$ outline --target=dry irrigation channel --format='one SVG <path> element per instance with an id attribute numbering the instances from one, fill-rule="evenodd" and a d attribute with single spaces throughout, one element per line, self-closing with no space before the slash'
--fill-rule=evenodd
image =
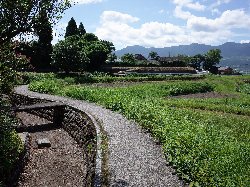
<path id="1" fill-rule="evenodd" d="M 96 174 L 96 130 L 92 120 L 87 114 L 73 108 L 57 102 L 52 102 L 15 94 L 12 98 L 17 106 L 15 109 L 16 115 L 19 120 L 19 124 L 16 128 L 24 143 L 26 151 L 20 163 L 20 169 L 21 173 L 17 182 L 10 185 L 16 185 L 21 187 L 30 186 L 98 186 L 99 183 Z"/>

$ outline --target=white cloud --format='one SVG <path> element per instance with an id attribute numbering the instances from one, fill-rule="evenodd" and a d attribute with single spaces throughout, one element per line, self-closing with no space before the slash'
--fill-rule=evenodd
<path id="1" fill-rule="evenodd" d="M 227 4 L 231 2 L 231 0 L 215 0 L 217 1 L 210 6 L 212 9 L 220 6 L 223 4 Z"/>
<path id="2" fill-rule="evenodd" d="M 211 9 L 212 15 L 216 15 L 217 13 L 217 15 L 221 13 L 217 8 L 213 8 L 212 11 Z"/>
<path id="3" fill-rule="evenodd" d="M 117 48 L 121 48 L 130 45 L 143 45 L 149 47 L 154 46 L 158 47 L 162 47 L 166 46 L 170 44 L 177 43 L 176 35 L 180 35 L 185 32 L 181 27 L 168 23 L 150 22 L 142 24 L 139 28 L 135 28 L 128 24 L 140 20 L 130 15 L 117 12 L 109 12 L 105 11 L 101 16 L 101 25 L 97 28 L 95 33 L 99 38 L 111 41 L 114 43 Z"/>
<path id="4" fill-rule="evenodd" d="M 241 44 L 246 43 L 250 43 L 250 40 L 241 40 L 240 42 Z"/>
<path id="5" fill-rule="evenodd" d="M 72 3 L 81 4 L 90 4 L 99 3 L 103 2 L 103 0 L 71 0 Z"/>
<path id="6" fill-rule="evenodd" d="M 242 9 L 239 9 L 235 10 L 228 10 L 224 12 L 223 12 L 221 16 L 215 19 L 209 19 L 205 17 L 202 17 L 190 16 L 187 21 L 187 27 L 196 31 L 200 31 L 213 32 L 218 31 L 235 29 L 240 28 L 246 28 L 246 29 L 250 28 L 250 15 L 247 15 Z"/>
<path id="7" fill-rule="evenodd" d="M 184 7 L 194 10 L 198 11 L 202 11 L 205 10 L 206 7 L 203 5 L 202 5 L 198 2 L 193 2 L 193 0 L 173 0 L 174 4 L 178 5 L 176 6 Z"/>
<path id="8" fill-rule="evenodd" d="M 185 25 L 181 26 L 170 23 L 152 22 L 147 22 L 140 25 L 139 18 L 132 16 L 131 15 L 113 11 L 104 11 L 100 18 L 100 24 L 94 33 L 101 39 L 112 41 L 118 49 L 131 45 L 140 45 L 148 47 L 163 47 L 183 44 L 198 43 L 210 44 L 214 45 L 229 41 L 229 39 L 237 35 L 235 29 L 250 29 L 250 16 L 243 9 L 232 10 L 228 10 L 224 12 L 218 17 L 214 19 L 210 19 L 205 17 L 199 17 L 194 15 L 187 11 L 182 10 L 181 6 L 177 6 L 174 13 L 186 21 Z M 136 22 L 136 28 L 134 25 Z"/>
<path id="9" fill-rule="evenodd" d="M 139 21 L 139 18 L 131 16 L 131 15 L 118 12 L 114 11 L 104 11 L 101 16 L 101 21 L 104 23 L 108 22 L 125 23 L 131 23 Z"/>
<path id="10" fill-rule="evenodd" d="M 176 6 L 175 10 L 174 11 L 174 15 L 178 18 L 180 18 L 186 20 L 194 16 L 188 11 L 183 11 L 181 6 Z"/>

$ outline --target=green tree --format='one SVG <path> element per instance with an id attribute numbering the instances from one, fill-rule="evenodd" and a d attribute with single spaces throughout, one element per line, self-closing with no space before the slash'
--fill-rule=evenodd
<path id="1" fill-rule="evenodd" d="M 37 23 L 40 12 L 40 10 L 45 9 L 47 10 L 47 15 L 50 23 L 55 24 L 60 17 L 64 10 L 70 7 L 70 0 L 42 0 L 44 1 L 38 0 L 17 0 L 19 1 L 13 0 L 0 0 L 0 13 L 1 11 L 0 18 L 0 45 L 6 42 L 8 42 L 17 35 L 34 31 L 33 29 L 35 24 Z"/>
<path id="2" fill-rule="evenodd" d="M 87 33 L 83 36 L 84 37 L 82 38 L 88 42 L 92 42 L 99 41 L 98 37 L 92 33 Z"/>
<path id="3" fill-rule="evenodd" d="M 211 49 L 213 50 L 209 50 L 205 55 L 205 59 L 203 64 L 203 68 L 206 70 L 210 71 L 212 73 L 216 73 L 216 65 L 219 64 L 219 63 L 222 58 L 221 54 L 221 50 L 219 49 Z"/>
<path id="4" fill-rule="evenodd" d="M 111 53 L 115 51 L 115 47 L 113 43 L 109 41 L 103 40 L 100 41 L 105 45 L 106 45 L 106 46 L 108 49 L 109 53 Z"/>
<path id="5" fill-rule="evenodd" d="M 51 41 L 52 43 L 53 38 L 52 31 L 52 27 L 47 15 L 47 11 L 44 9 L 42 9 L 38 18 L 39 21 L 38 22 L 35 26 L 35 33 L 38 37 L 39 38 L 37 43 L 35 42 L 33 46 L 34 48 L 34 53 L 32 57 L 32 62 L 33 66 L 39 69 L 46 69 L 50 68 L 51 61 L 51 57 L 52 51 L 53 51 Z"/>
<path id="6" fill-rule="evenodd" d="M 151 51 L 148 56 L 148 58 L 152 59 L 153 60 L 157 60 L 158 56 L 159 57 L 157 52 L 153 51 Z"/>
<path id="7" fill-rule="evenodd" d="M 64 10 L 70 6 L 69 0 L 22 0 L 0 0 L 0 94 L 5 93 L 9 93 L 12 89 L 17 79 L 17 75 L 16 71 L 20 69 L 23 64 L 27 63 L 27 58 L 20 54 L 15 52 L 15 44 L 11 41 L 16 35 L 23 34 L 34 31 L 34 25 L 37 23 L 40 12 L 40 10 L 45 9 L 47 10 L 47 15 L 50 23 L 55 23 L 58 19 L 60 15 Z M 20 153 L 22 149 L 22 145 L 20 139 L 16 133 L 13 128 L 13 121 L 7 119 L 6 111 L 4 112 L 0 111 L 0 181 L 0 186 L 4 185 L 8 176 L 13 168 L 13 164 L 17 161 Z M 0 106 L 2 105 L 1 98 L 0 99 Z"/>
<path id="8" fill-rule="evenodd" d="M 77 25 L 73 17 L 72 17 L 70 21 L 69 21 L 67 26 L 66 29 L 65 38 L 71 36 L 78 35 L 78 30 Z"/>
<path id="9" fill-rule="evenodd" d="M 88 57 L 90 60 L 89 68 L 87 68 L 91 71 L 95 71 L 99 69 L 105 62 L 107 59 L 109 52 L 108 48 L 107 47 L 103 42 L 99 41 L 89 42 L 85 49 Z"/>
<path id="10" fill-rule="evenodd" d="M 86 34 L 86 31 L 81 21 L 78 28 L 78 32 L 79 36 L 82 36 Z"/>
<path id="11" fill-rule="evenodd" d="M 60 70 L 65 72 L 67 74 L 71 71 L 85 71 L 89 63 L 89 58 L 88 58 L 86 53 L 82 47 L 81 49 L 80 44 L 79 37 L 77 36 L 69 36 L 64 40 L 60 41 L 54 46 L 52 56 L 53 62 L 52 60 L 52 65 L 53 65 Z"/>
<path id="12" fill-rule="evenodd" d="M 117 55 L 114 53 L 110 53 L 110 55 L 109 53 L 107 58 L 109 63 L 114 63 L 117 58 Z"/>
<path id="13" fill-rule="evenodd" d="M 136 59 L 135 59 L 133 54 L 129 53 L 124 54 L 121 58 L 122 62 L 128 65 L 134 65 L 136 61 Z"/>
<path id="14" fill-rule="evenodd" d="M 188 61 L 189 66 L 193 67 L 195 69 L 200 70 L 201 66 L 201 65 L 205 60 L 205 56 L 200 54 L 198 54 L 192 57 L 189 57 L 189 63 Z"/>

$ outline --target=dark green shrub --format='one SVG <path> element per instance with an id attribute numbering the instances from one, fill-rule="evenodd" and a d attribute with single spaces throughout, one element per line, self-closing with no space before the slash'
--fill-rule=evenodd
<path id="1" fill-rule="evenodd" d="M 5 112 L 1 111 L 0 114 L 0 177 L 0 187 L 2 181 L 2 184 L 6 183 L 7 178 L 9 177 L 14 166 L 19 157 L 19 155 L 22 151 L 23 150 L 23 146 L 19 137 L 12 127 L 12 124 L 15 123 L 10 117 L 6 115 L 6 110 Z M 0 103 L 0 106 L 2 106 L 2 103 Z"/>
<path id="2" fill-rule="evenodd" d="M 174 96 L 181 95 L 189 94 L 200 93 L 209 92 L 213 91 L 214 87 L 210 84 L 206 82 L 198 82 L 196 83 L 188 83 L 182 84 L 181 82 L 178 86 L 178 84 L 176 84 L 170 87 L 169 94 L 170 95 Z"/>

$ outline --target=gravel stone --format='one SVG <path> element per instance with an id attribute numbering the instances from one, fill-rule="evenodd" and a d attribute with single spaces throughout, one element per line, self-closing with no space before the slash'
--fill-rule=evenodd
<path id="1" fill-rule="evenodd" d="M 51 144 L 48 138 L 44 138 L 40 139 L 37 139 L 38 148 L 51 147 Z"/>
<path id="2" fill-rule="evenodd" d="M 15 88 L 16 93 L 35 97 L 48 99 L 54 101 L 59 101 L 83 111 L 93 116 L 96 120 L 101 121 L 104 129 L 108 136 L 108 151 L 109 153 L 108 164 L 110 175 L 110 186 L 114 187 L 123 186 L 164 187 L 168 187 L 186 186 L 174 173 L 174 170 L 168 166 L 163 154 L 161 146 L 156 143 L 150 135 L 142 130 L 139 125 L 132 121 L 128 120 L 120 114 L 113 112 L 95 104 L 84 101 L 76 100 L 73 99 L 28 91 L 28 87 L 26 85 Z"/>

